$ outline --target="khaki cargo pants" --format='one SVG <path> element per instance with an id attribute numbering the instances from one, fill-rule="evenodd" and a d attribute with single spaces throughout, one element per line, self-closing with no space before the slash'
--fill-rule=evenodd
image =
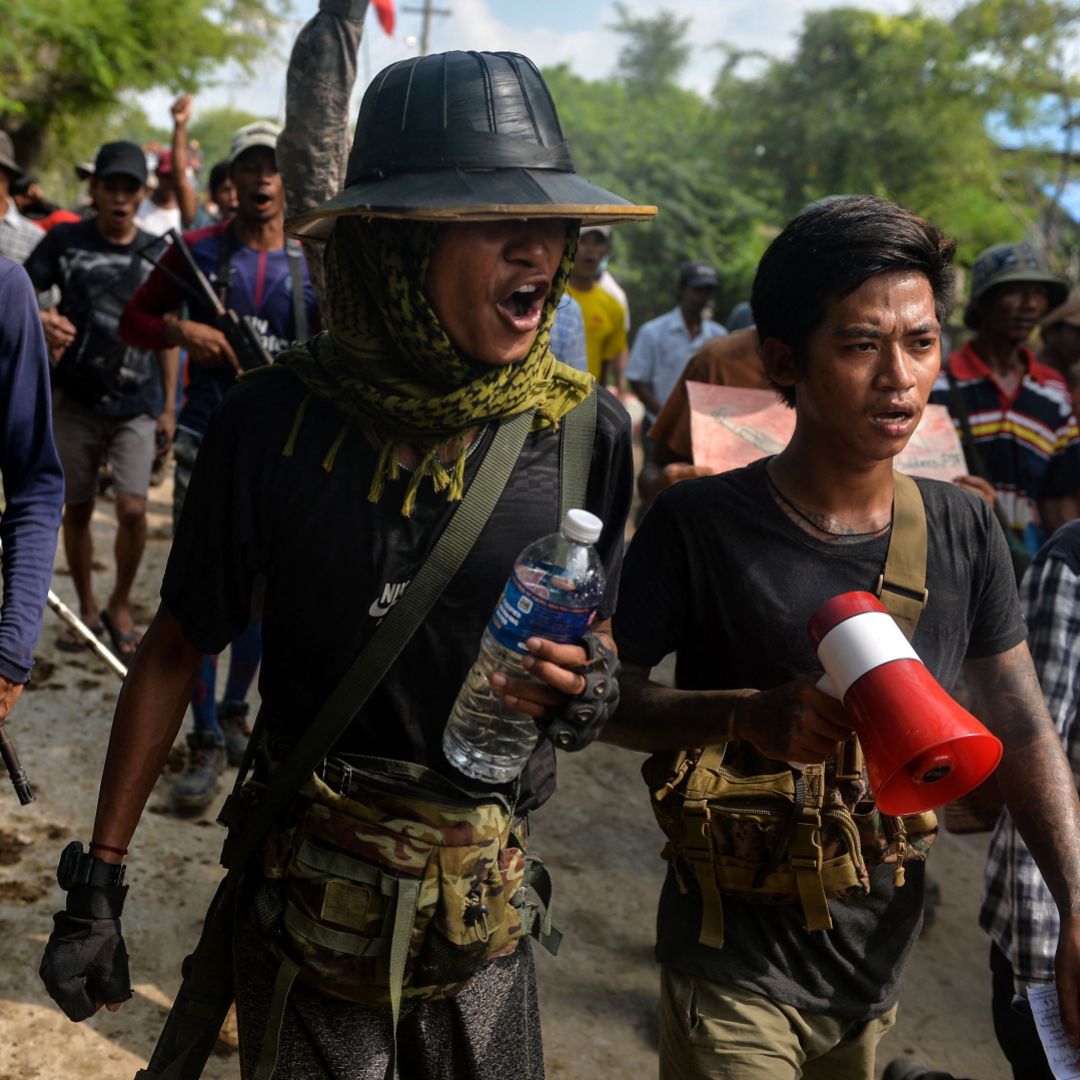
<path id="1" fill-rule="evenodd" d="M 851 1021 L 818 1013 L 804 1012 L 738 987 L 713 983 L 664 966 L 661 973 L 660 1080 L 874 1080 L 876 1044 L 895 1022 L 896 1006 L 882 1017 L 868 1021 Z"/>

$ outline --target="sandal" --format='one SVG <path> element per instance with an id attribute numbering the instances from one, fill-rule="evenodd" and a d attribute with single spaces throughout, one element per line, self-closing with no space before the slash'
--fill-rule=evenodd
<path id="1" fill-rule="evenodd" d="M 135 628 L 125 633 L 121 633 L 109 615 L 107 610 L 103 609 L 100 613 L 100 619 L 119 659 L 126 663 L 130 661 L 134 656 L 142 636 L 142 632 Z"/>
<path id="2" fill-rule="evenodd" d="M 60 650 L 73 653 L 89 649 L 89 642 L 77 631 L 73 627 L 67 626 L 55 640 L 55 645 Z M 99 636 L 105 632 L 105 626 L 99 622 L 94 624 L 87 624 L 92 633 Z"/>

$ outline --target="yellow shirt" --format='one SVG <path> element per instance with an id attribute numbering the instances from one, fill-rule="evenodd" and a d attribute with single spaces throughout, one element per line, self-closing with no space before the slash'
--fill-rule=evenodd
<path id="1" fill-rule="evenodd" d="M 582 310 L 584 320 L 586 351 L 589 372 L 599 380 L 603 363 L 613 360 L 627 349 L 627 338 L 623 308 L 616 299 L 596 284 L 586 292 L 568 285 L 568 291 L 579 304 Z"/>

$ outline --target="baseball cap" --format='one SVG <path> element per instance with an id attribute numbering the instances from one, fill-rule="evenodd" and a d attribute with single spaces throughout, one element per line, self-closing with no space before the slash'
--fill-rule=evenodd
<path id="1" fill-rule="evenodd" d="M 238 129 L 232 136 L 227 160 L 230 165 L 242 154 L 248 150 L 257 147 L 265 147 L 276 150 L 277 141 L 282 129 L 281 126 L 271 121 L 256 121 Z"/>
<path id="2" fill-rule="evenodd" d="M 15 159 L 13 143 L 9 135 L 5 131 L 0 131 L 0 166 L 12 173 L 17 177 L 22 176 L 23 170 L 17 163 Z"/>
<path id="3" fill-rule="evenodd" d="M 1060 323 L 1064 323 L 1076 327 L 1080 327 L 1080 292 L 1073 292 L 1065 302 L 1056 307 L 1040 320 L 1040 326 L 1044 328 Z"/>
<path id="4" fill-rule="evenodd" d="M 693 288 L 704 287 L 715 288 L 718 284 L 718 277 L 715 269 L 708 262 L 692 260 L 681 263 L 678 280 L 679 288 L 691 287 Z"/>
<path id="5" fill-rule="evenodd" d="M 117 141 L 104 144 L 98 151 L 95 159 L 93 175 L 94 179 L 102 179 L 115 175 L 124 175 L 134 178 L 142 185 L 146 185 L 148 174 L 145 153 L 137 144 L 127 141 Z"/>

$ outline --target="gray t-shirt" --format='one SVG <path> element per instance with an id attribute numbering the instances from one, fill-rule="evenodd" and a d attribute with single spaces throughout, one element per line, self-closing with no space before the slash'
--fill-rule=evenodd
<path id="1" fill-rule="evenodd" d="M 683 689 L 771 688 L 821 669 L 807 635 L 807 621 L 821 603 L 847 590 L 873 590 L 886 558 L 888 537 L 841 543 L 819 541 L 798 528 L 776 505 L 766 486 L 764 460 L 740 470 L 682 483 L 664 491 L 645 518 L 627 554 L 614 630 L 624 662 L 653 666 L 667 653 L 677 652 L 676 685 Z M 798 1008 L 855 1019 L 880 1016 L 897 1001 L 899 978 L 921 923 L 923 880 L 921 864 L 910 865 L 905 887 L 894 888 L 892 867 L 874 868 L 869 896 L 830 902 L 833 930 L 806 932 L 800 906 L 765 906 L 724 898 L 725 945 L 720 951 L 699 945 L 701 899 L 691 875 L 684 875 L 690 890 L 683 896 L 670 872 L 662 894 L 658 922 L 657 960 L 716 982 L 734 984 Z M 927 582 L 929 597 L 912 644 L 943 687 L 952 687 L 963 659 L 999 655 L 1026 638 L 1005 540 L 1000 527 L 983 501 L 953 485 L 919 479 L 929 531 Z"/>

